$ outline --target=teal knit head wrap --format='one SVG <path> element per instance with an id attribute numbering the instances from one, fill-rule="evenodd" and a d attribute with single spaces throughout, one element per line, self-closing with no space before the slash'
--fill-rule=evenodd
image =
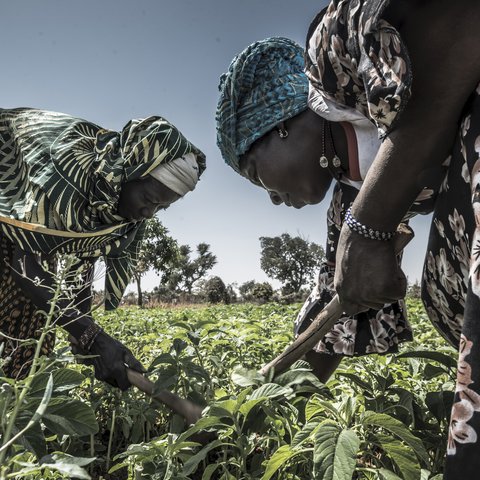
<path id="1" fill-rule="evenodd" d="M 252 44 L 234 58 L 230 65 L 228 72 L 221 77 L 219 86 L 220 94 L 216 115 L 217 133 L 217 144 L 226 163 L 239 172 L 239 157 L 249 149 L 253 142 L 275 127 L 280 122 L 293 117 L 307 108 L 308 80 L 303 71 L 304 67 L 303 49 L 289 38 L 273 37 Z"/>

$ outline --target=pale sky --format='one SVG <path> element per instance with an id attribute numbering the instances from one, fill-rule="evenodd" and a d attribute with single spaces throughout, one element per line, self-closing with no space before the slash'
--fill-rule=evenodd
<path id="1" fill-rule="evenodd" d="M 266 192 L 250 184 L 225 165 L 215 144 L 215 111 L 218 93 L 218 79 L 227 69 L 232 58 L 250 43 L 271 36 L 286 36 L 303 45 L 309 22 L 327 2 L 307 0 L 76 0 L 1 0 L 0 33 L 2 45 L 1 107 L 34 107 L 63 112 L 83 118 L 110 129 L 119 130 L 131 119 L 154 115 L 164 116 L 207 155 L 207 168 L 196 190 L 158 216 L 175 239 L 194 248 L 200 242 L 208 242 L 219 263 L 210 273 L 220 276 L 226 283 L 268 280 L 260 268 L 260 236 L 275 236 L 284 232 L 303 236 L 324 246 L 326 234 L 325 217 L 328 202 L 299 210 L 271 204 Z M 411 282 L 420 278 L 430 217 L 413 221 L 416 236 L 405 254 L 404 269 Z M 143 287 L 148 290 L 158 284 L 158 277 L 149 273 Z"/>

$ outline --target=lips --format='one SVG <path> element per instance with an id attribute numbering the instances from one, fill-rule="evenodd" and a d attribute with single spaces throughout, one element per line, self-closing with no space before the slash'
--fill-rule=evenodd
<path id="1" fill-rule="evenodd" d="M 302 201 L 297 201 L 299 202 L 292 200 L 292 199 L 289 194 L 286 193 L 284 196 L 283 201 L 286 206 L 296 208 L 294 209 L 299 209 L 305 206 L 306 204 L 306 202 Z"/>

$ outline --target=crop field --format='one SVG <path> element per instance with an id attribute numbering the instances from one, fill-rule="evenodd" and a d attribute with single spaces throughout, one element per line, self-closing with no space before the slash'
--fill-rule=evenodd
<path id="1" fill-rule="evenodd" d="M 120 309 L 111 315 L 98 311 L 95 319 L 111 334 L 126 344 L 148 369 L 148 375 L 158 389 L 168 389 L 205 407 L 203 417 L 188 429 L 182 419 L 135 389 L 123 393 L 94 379 L 91 368 L 76 363 L 64 338 L 59 339 L 54 358 L 40 360 L 33 375 L 18 383 L 3 378 L 0 390 L 0 478 L 50 479 L 55 478 L 111 479 L 280 480 L 332 479 L 413 480 L 441 479 L 455 378 L 456 355 L 431 327 L 418 300 L 409 300 L 409 316 L 416 338 L 415 342 L 403 345 L 397 355 L 371 356 L 346 360 L 327 384 L 321 384 L 309 370 L 307 362 L 299 361 L 287 372 L 275 378 L 262 378 L 256 371 L 281 351 L 291 339 L 292 324 L 300 305 L 267 304 L 262 306 L 246 304 L 183 308 L 147 309 Z"/>

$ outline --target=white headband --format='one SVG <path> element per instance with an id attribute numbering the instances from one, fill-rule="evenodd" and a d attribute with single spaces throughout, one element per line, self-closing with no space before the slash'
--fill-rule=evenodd
<path id="1" fill-rule="evenodd" d="M 160 165 L 148 174 L 150 175 L 173 191 L 182 196 L 194 189 L 199 177 L 199 171 L 195 155 L 191 152 L 170 162 Z"/>

